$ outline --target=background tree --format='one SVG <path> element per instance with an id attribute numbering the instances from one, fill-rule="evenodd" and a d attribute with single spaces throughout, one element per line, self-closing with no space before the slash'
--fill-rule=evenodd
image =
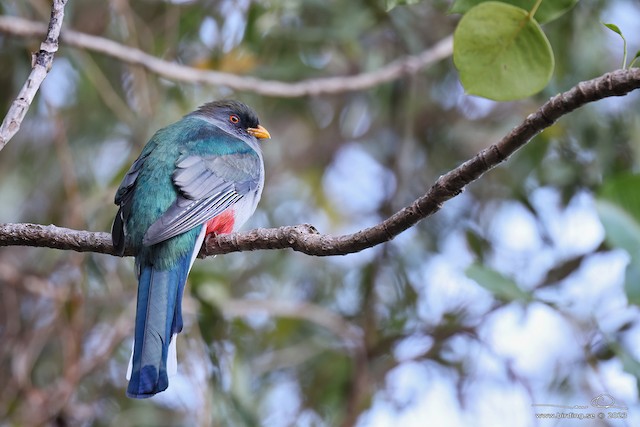
<path id="1" fill-rule="evenodd" d="M 391 241 L 345 257 L 314 257 L 287 250 L 232 253 L 195 262 L 184 306 L 187 325 L 180 339 L 180 372 L 169 391 L 150 401 L 134 401 L 124 397 L 126 366 L 131 343 L 135 289 L 131 260 L 100 254 L 12 246 L 0 249 L 0 416 L 8 425 L 391 425 L 546 425 L 535 414 L 558 412 L 535 404 L 586 405 L 582 413 L 623 412 L 627 419 L 602 419 L 602 425 L 638 425 L 638 333 L 640 206 L 637 202 L 639 137 L 638 94 L 603 100 L 569 114 L 433 215 Z M 518 102 L 499 103 L 465 95 L 450 56 L 450 41 L 460 15 L 448 15 L 449 2 L 333 1 L 69 1 L 59 51 L 18 134 L 0 152 L 0 222 L 52 224 L 79 230 L 108 230 L 116 210 L 112 197 L 123 174 L 153 132 L 210 99 L 235 96 L 253 106 L 274 137 L 265 147 L 267 186 L 251 227 L 276 227 L 310 222 L 320 233 L 345 234 L 377 224 L 424 194 L 441 176 L 499 140 L 554 95 L 618 67 L 623 54 L 620 39 L 599 22 L 615 22 L 625 34 L 631 53 L 640 46 L 634 27 L 640 13 L 635 1 L 583 2 L 543 27 L 554 51 L 555 71 L 542 93 Z M 6 1 L 0 5 L 0 103 L 6 112 L 32 68 L 30 52 L 38 51 L 44 29 L 23 20 L 49 22 L 50 1 Z M 589 405 L 605 392 L 620 406 L 606 411 Z M 209 74 L 207 69 L 263 79 L 259 81 Z M 119 57 L 108 40 L 118 42 L 131 57 Z"/>

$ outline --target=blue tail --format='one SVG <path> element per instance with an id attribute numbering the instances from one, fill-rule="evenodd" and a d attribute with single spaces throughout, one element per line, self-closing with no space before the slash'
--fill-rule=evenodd
<path id="1" fill-rule="evenodd" d="M 139 265 L 138 290 L 138 295 L 135 326 L 135 337 L 130 380 L 127 391 L 127 396 L 133 398 L 148 398 L 168 388 L 167 360 L 169 353 L 169 346 L 173 336 L 182 330 L 183 324 L 181 310 L 182 295 L 191 262 L 191 254 L 187 254 L 179 259 L 177 264 L 171 270 L 161 270 L 151 265 Z"/>

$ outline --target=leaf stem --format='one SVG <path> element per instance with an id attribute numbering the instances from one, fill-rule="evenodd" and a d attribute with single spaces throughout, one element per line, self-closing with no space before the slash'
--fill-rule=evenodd
<path id="1" fill-rule="evenodd" d="M 529 13 L 529 18 L 532 19 L 534 18 L 535 14 L 537 11 L 543 0 L 537 0 L 533 7 Z"/>
<path id="2" fill-rule="evenodd" d="M 602 22 L 603 25 L 620 36 L 622 38 L 623 42 L 623 57 L 621 69 L 627 69 L 626 65 L 627 59 L 627 43 L 626 39 L 617 25 L 610 23 L 606 23 Z M 638 57 L 638 53 L 637 53 L 632 63 L 636 61 L 634 60 Z"/>

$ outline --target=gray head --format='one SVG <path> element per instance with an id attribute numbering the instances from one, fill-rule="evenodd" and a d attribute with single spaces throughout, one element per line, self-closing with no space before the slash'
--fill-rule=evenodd
<path id="1" fill-rule="evenodd" d="M 259 124 L 259 120 L 255 111 L 243 103 L 233 100 L 219 100 L 204 104 L 191 114 L 200 116 L 214 124 L 223 130 L 243 140 L 262 139 L 266 139 L 270 138 L 269 132 Z"/>

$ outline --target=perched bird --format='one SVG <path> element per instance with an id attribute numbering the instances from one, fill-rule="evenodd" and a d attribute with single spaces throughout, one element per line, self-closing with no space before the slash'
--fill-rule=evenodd
<path id="1" fill-rule="evenodd" d="M 187 276 L 206 235 L 235 232 L 253 213 L 261 196 L 264 180 L 264 164 L 259 142 L 270 137 L 269 132 L 260 125 L 256 114 L 251 108 L 237 101 L 223 100 L 205 104 L 179 121 L 158 131 L 146 145 L 125 176 L 115 196 L 115 203 L 119 208 L 112 227 L 113 245 L 121 255 L 127 247 L 134 249 L 138 289 L 133 352 L 127 375 L 129 381 L 127 396 L 134 398 L 148 398 L 166 389 L 168 385 L 168 373 L 177 369 L 176 336 L 183 328 L 181 302 Z"/>

